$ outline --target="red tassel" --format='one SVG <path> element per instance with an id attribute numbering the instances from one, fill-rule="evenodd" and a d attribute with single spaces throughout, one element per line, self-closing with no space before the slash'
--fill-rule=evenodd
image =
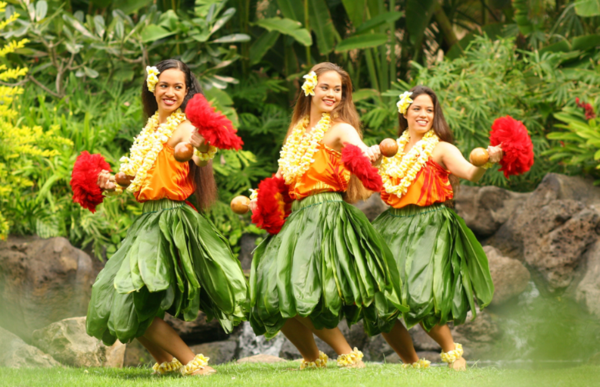
<path id="1" fill-rule="evenodd" d="M 285 183 L 284 179 L 273 176 L 272 178 L 267 178 L 260 182 L 258 186 L 257 207 L 252 216 L 252 222 L 258 226 L 271 234 L 275 234 L 279 233 L 291 211 L 291 204 L 292 200 L 289 194 L 288 186 Z"/>
<path id="2" fill-rule="evenodd" d="M 199 134 L 203 136 L 209 144 L 220 149 L 230 149 L 241 150 L 243 143 L 242 139 L 237 135 L 232 123 L 229 119 L 220 112 L 216 112 L 214 108 L 209 104 L 204 95 L 198 93 L 194 95 L 187 105 L 185 111 L 186 116 L 190 121 L 198 130 Z"/>
<path id="3" fill-rule="evenodd" d="M 98 176 L 102 170 L 112 171 L 109 164 L 105 160 L 101 154 L 90 154 L 86 150 L 77 157 L 72 173 L 72 178 L 70 182 L 73 192 L 73 202 L 78 203 L 84 208 L 89 209 L 93 214 L 96 210 L 96 206 L 102 203 L 104 198 L 102 191 L 97 184 Z"/>
<path id="4" fill-rule="evenodd" d="M 377 168 L 373 167 L 369 159 L 364 155 L 362 150 L 357 146 L 346 143 L 342 151 L 342 161 L 346 169 L 348 169 L 352 174 L 356 175 L 366 188 L 371 191 L 378 192 L 382 189 L 383 185 L 382 179 L 378 172 Z"/>
<path id="5" fill-rule="evenodd" d="M 516 120 L 510 116 L 497 118 L 493 123 L 490 138 L 490 142 L 493 147 L 501 144 L 504 154 L 503 158 L 500 162 L 501 168 L 506 178 L 512 175 L 519 175 L 529 171 L 534 162 L 534 158 L 533 145 L 526 128 L 521 121 Z"/>

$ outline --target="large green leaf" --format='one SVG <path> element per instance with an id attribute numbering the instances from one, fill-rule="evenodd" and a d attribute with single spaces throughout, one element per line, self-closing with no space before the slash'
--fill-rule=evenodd
<path id="1" fill-rule="evenodd" d="M 421 43 L 424 33 L 428 26 L 437 2 L 436 0 L 407 0 L 406 5 L 406 27 L 410 35 L 411 43 L 416 44 Z"/>
<path id="2" fill-rule="evenodd" d="M 306 46 L 312 45 L 312 38 L 310 34 L 299 22 L 289 19 L 275 17 L 277 18 L 259 19 L 253 24 L 264 28 L 269 31 L 277 31 L 283 34 L 291 36 L 300 43 Z"/>
<path id="3" fill-rule="evenodd" d="M 309 0 L 310 27 L 315 33 L 320 54 L 325 55 L 331 52 L 335 44 L 334 38 L 335 34 L 333 23 L 325 0 Z"/>
<path id="4" fill-rule="evenodd" d="M 115 6 L 126 14 L 130 14 L 136 12 L 141 8 L 151 4 L 154 0 L 128 0 L 126 1 L 115 1 Z"/>
<path id="5" fill-rule="evenodd" d="M 357 28 L 355 33 L 360 34 L 381 26 L 386 24 L 393 23 L 403 16 L 404 12 L 385 12 L 370 19 L 366 21 Z"/>
<path id="6" fill-rule="evenodd" d="M 375 98 L 380 96 L 380 94 L 377 90 L 373 89 L 360 89 L 360 90 L 353 92 L 352 97 L 354 103 L 364 100 L 372 98 Z"/>
<path id="7" fill-rule="evenodd" d="M 259 38 L 254 41 L 250 48 L 250 64 L 253 65 L 259 63 L 268 50 L 274 45 L 280 35 L 280 33 L 276 31 L 270 31 L 272 32 L 265 31 Z"/>
<path id="8" fill-rule="evenodd" d="M 341 42 L 336 46 L 335 51 L 338 53 L 344 52 L 355 49 L 361 49 L 374 48 L 384 44 L 388 41 L 388 36 L 385 34 L 365 34 L 351 37 L 346 39 Z"/>
<path id="9" fill-rule="evenodd" d="M 600 0 L 575 0 L 575 9 L 576 13 L 580 16 L 587 17 L 591 17 L 600 15 Z"/>
<path id="10" fill-rule="evenodd" d="M 166 37 L 174 34 L 175 32 L 168 31 L 162 27 L 158 26 L 159 25 L 150 24 L 143 30 L 141 34 L 142 38 L 142 42 L 146 43 L 155 41 Z"/>
<path id="11" fill-rule="evenodd" d="M 365 9 L 365 0 L 342 0 L 345 9 L 352 23 L 356 26 L 361 25 L 363 22 L 364 13 Z"/>
<path id="12" fill-rule="evenodd" d="M 304 16 L 303 1 L 299 0 L 277 0 L 277 4 L 283 15 L 286 18 L 302 22 L 304 22 Z"/>

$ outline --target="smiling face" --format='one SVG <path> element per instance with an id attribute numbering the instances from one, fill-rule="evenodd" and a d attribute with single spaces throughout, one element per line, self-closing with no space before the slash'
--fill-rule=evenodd
<path id="1" fill-rule="evenodd" d="M 318 83 L 314 90 L 315 95 L 312 98 L 312 108 L 316 109 L 320 112 L 331 112 L 339 105 L 342 99 L 342 77 L 335 71 L 328 71 L 318 76 Z"/>
<path id="2" fill-rule="evenodd" d="M 160 73 L 158 82 L 155 88 L 155 96 L 159 111 L 165 112 L 170 114 L 179 108 L 183 102 L 185 97 L 187 94 L 187 89 L 185 79 L 185 75 L 180 69 L 170 68 Z"/>
<path id="3" fill-rule="evenodd" d="M 405 117 L 408 123 L 408 129 L 416 134 L 424 134 L 432 128 L 434 116 L 434 105 L 431 97 L 427 94 L 422 94 L 413 99 L 413 103 L 409 107 Z"/>

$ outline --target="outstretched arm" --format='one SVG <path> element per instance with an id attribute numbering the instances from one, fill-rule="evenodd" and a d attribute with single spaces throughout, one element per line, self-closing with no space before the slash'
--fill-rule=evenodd
<path id="1" fill-rule="evenodd" d="M 343 148 L 345 144 L 349 144 L 357 146 L 361 149 L 366 156 L 370 159 L 371 163 L 375 163 L 381 160 L 381 154 L 379 150 L 379 146 L 368 147 L 361 139 L 358 133 L 354 127 L 346 123 L 337 123 L 332 128 L 332 137 L 334 137 L 337 146 L 335 148 L 339 150 Z"/>
<path id="2" fill-rule="evenodd" d="M 455 146 L 446 142 L 440 142 L 437 146 L 434 152 L 434 159 L 439 159 L 452 174 L 460 178 L 475 182 L 479 181 L 484 174 L 486 169 L 475 166 L 465 159 L 459 149 Z M 488 151 L 491 163 L 496 163 L 502 159 L 503 153 L 500 145 L 495 147 L 488 147 Z"/>

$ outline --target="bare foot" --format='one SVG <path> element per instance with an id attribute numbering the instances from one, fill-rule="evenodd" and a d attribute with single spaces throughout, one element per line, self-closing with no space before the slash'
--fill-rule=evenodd
<path id="1" fill-rule="evenodd" d="M 462 357 L 460 358 L 454 362 L 448 364 L 448 367 L 457 371 L 465 371 L 466 369 L 466 360 Z"/>
<path id="2" fill-rule="evenodd" d="M 197 376 L 207 376 L 216 373 L 217 371 L 213 368 L 209 366 L 205 366 L 202 368 L 197 370 L 190 375 Z"/>

